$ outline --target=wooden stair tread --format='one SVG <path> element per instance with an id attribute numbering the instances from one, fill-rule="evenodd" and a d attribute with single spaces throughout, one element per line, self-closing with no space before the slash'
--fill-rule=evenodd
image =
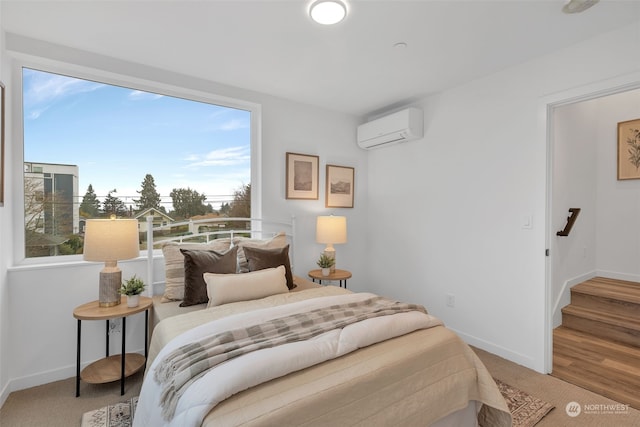
<path id="1" fill-rule="evenodd" d="M 561 310 L 563 314 L 568 314 L 583 318 L 601 322 L 617 326 L 623 327 L 640 331 L 640 315 L 634 317 L 625 314 L 613 313 L 595 309 L 578 306 L 571 304 L 564 307 Z"/>
<path id="2" fill-rule="evenodd" d="M 560 326 L 553 331 L 554 345 L 553 371 L 551 375 L 630 406 L 640 410 L 640 367 L 637 363 L 640 359 L 640 348 L 612 341 L 583 332 Z"/>
<path id="3" fill-rule="evenodd" d="M 596 277 L 571 287 L 571 304 L 562 308 L 563 325 L 553 330 L 553 369 L 551 375 L 640 410 L 640 283 Z"/>
<path id="4" fill-rule="evenodd" d="M 587 352 L 599 354 L 600 359 L 603 359 L 604 355 L 618 359 L 628 359 L 634 364 L 640 366 L 638 363 L 640 360 L 640 347 L 614 341 L 587 333 L 562 326 L 554 329 L 554 343 L 558 340 L 561 342 L 566 342 L 578 350 L 584 348 Z"/>
<path id="5" fill-rule="evenodd" d="M 571 293 L 577 293 L 636 304 L 640 304 L 640 283 L 600 277 L 595 277 L 576 285 L 571 288 Z"/>

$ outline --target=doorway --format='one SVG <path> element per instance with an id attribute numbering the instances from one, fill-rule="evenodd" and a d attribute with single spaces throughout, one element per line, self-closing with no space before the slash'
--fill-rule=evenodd
<path id="1" fill-rule="evenodd" d="M 640 214 L 640 180 L 617 180 L 617 126 L 619 122 L 640 118 L 640 82 L 637 77 L 624 85 L 610 81 L 608 88 L 585 87 L 581 94 L 561 94 L 546 104 L 547 118 L 547 246 L 549 253 L 547 260 L 547 346 L 545 366 L 547 372 L 551 372 L 553 357 L 552 330 L 561 324 L 561 308 L 570 302 L 570 287 L 594 276 L 599 275 L 625 280 L 640 281 L 640 224 L 636 221 Z M 580 214 L 569 236 L 557 236 L 556 232 L 564 228 L 571 208 L 581 208 Z"/>

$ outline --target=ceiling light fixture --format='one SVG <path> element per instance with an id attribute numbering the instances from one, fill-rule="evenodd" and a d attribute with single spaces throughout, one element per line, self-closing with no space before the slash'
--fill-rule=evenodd
<path id="1" fill-rule="evenodd" d="M 565 13 L 570 14 L 583 12 L 599 2 L 599 0 L 570 0 L 563 6 L 562 11 Z"/>
<path id="2" fill-rule="evenodd" d="M 346 17 L 347 11 L 346 4 L 340 0 L 319 0 L 312 3 L 309 12 L 312 19 L 316 22 L 323 25 L 332 25 L 341 21 Z"/>

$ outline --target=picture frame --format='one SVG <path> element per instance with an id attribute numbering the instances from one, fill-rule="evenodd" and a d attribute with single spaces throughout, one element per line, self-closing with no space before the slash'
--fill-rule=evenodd
<path id="1" fill-rule="evenodd" d="M 287 152 L 286 155 L 286 199 L 315 200 L 319 200 L 319 156 Z"/>
<path id="2" fill-rule="evenodd" d="M 354 208 L 354 187 L 355 169 L 352 167 L 326 164 L 326 188 L 325 207 L 330 208 Z"/>
<path id="3" fill-rule="evenodd" d="M 618 122 L 617 135 L 618 140 L 617 149 L 617 160 L 618 180 L 640 179 L 640 119 Z"/>
<path id="4" fill-rule="evenodd" d="M 5 168 L 5 85 L 0 81 L 0 206 L 4 206 Z"/>

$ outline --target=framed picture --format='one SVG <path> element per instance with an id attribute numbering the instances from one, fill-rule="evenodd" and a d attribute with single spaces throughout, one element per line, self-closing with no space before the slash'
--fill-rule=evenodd
<path id="1" fill-rule="evenodd" d="M 350 167 L 331 165 L 326 165 L 326 198 L 325 207 L 348 208 L 353 208 L 354 202 L 354 168 Z"/>
<path id="2" fill-rule="evenodd" d="M 300 199 L 317 200 L 319 197 L 318 183 L 319 179 L 319 156 L 308 155 L 286 152 L 286 199 Z"/>
<path id="3" fill-rule="evenodd" d="M 5 118 L 5 88 L 4 84 L 0 82 L 0 205 L 4 205 L 4 178 L 5 170 L 4 166 L 5 162 Z"/>
<path id="4" fill-rule="evenodd" d="M 640 119 L 627 121 L 618 123 L 618 176 L 618 180 L 635 179 L 640 179 Z"/>

